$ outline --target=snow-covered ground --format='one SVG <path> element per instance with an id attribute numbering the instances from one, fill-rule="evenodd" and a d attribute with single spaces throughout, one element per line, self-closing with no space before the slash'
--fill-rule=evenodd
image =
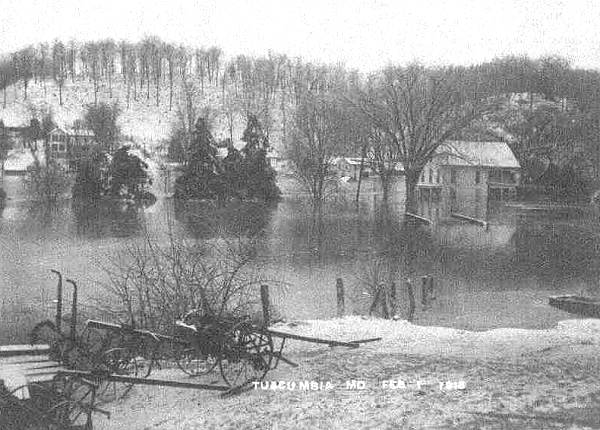
<path id="1" fill-rule="evenodd" d="M 296 389 L 257 389 L 231 398 L 222 398 L 213 392 L 154 387 L 137 387 L 125 398 L 105 406 L 112 414 L 110 421 L 98 415 L 95 422 L 99 429 L 204 429 L 213 428 L 238 429 L 461 428 L 600 428 L 600 320 L 566 320 L 549 330 L 500 329 L 483 332 L 472 332 L 447 328 L 417 326 L 404 321 L 369 319 L 354 316 L 340 319 L 298 322 L 278 325 L 276 329 L 299 334 L 344 340 L 381 337 L 382 341 L 364 344 L 357 350 L 289 340 L 283 354 L 300 365 L 296 369 L 281 362 L 278 368 L 268 373 L 266 379 L 272 382 L 296 383 Z M 156 372 L 155 377 L 188 380 L 180 373 L 170 368 Z M 312 381 L 327 389 L 307 390 L 298 388 L 301 381 Z M 345 385 L 357 380 L 361 390 Z M 219 379 L 215 374 L 205 381 Z"/>

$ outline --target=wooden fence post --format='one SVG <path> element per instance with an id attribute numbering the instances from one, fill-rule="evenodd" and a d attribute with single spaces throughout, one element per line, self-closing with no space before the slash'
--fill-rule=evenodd
<path id="1" fill-rule="evenodd" d="M 263 323 L 264 327 L 268 327 L 270 324 L 270 306 L 269 293 L 269 289 L 268 285 L 261 285 L 260 290 L 261 300 L 263 315 Z"/>
<path id="2" fill-rule="evenodd" d="M 394 317 L 397 313 L 397 287 L 395 282 L 391 283 L 390 293 L 392 317 Z"/>
<path id="3" fill-rule="evenodd" d="M 408 292 L 409 302 L 408 321 L 412 322 L 413 318 L 414 318 L 415 304 L 415 300 L 414 293 L 411 281 L 409 278 L 406 283 L 407 288 Z"/>
<path id="4" fill-rule="evenodd" d="M 428 287 L 428 276 L 422 276 L 421 281 L 422 281 L 421 290 L 421 303 L 424 309 L 427 305 Z"/>
<path id="5" fill-rule="evenodd" d="M 337 307 L 337 316 L 340 317 L 344 315 L 345 311 L 345 310 L 344 287 L 342 278 L 337 278 L 336 281 L 336 285 Z"/>
<path id="6" fill-rule="evenodd" d="M 434 288 L 434 280 L 432 276 L 430 276 L 429 279 L 428 292 L 428 296 L 430 300 L 434 300 L 435 299 Z"/>

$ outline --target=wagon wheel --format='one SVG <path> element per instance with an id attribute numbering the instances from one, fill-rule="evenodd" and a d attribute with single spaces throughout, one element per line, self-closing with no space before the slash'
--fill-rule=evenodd
<path id="1" fill-rule="evenodd" d="M 108 348 L 102 351 L 101 355 L 99 368 L 112 374 L 132 376 L 136 377 L 142 374 L 142 369 L 135 343 L 131 337 L 126 335 L 111 333 L 109 336 Z M 104 381 L 100 381 L 98 389 L 98 395 L 102 402 L 123 398 L 133 388 L 133 384 L 120 383 Z"/>
<path id="2" fill-rule="evenodd" d="M 200 310 L 192 310 L 185 315 L 182 319 L 184 323 L 194 327 L 201 332 L 194 331 L 179 327 L 179 329 L 175 334 L 172 348 L 177 366 L 186 374 L 193 377 L 205 375 L 210 373 L 218 366 L 218 358 L 219 344 L 213 341 L 209 333 L 201 333 L 205 328 L 207 322 L 212 321 L 212 317 L 206 315 Z"/>
<path id="3" fill-rule="evenodd" d="M 218 358 L 211 354 L 205 355 L 191 344 L 187 345 L 180 345 L 176 346 L 175 359 L 177 366 L 186 374 L 193 377 L 205 375 L 210 373 L 218 366 Z"/>
<path id="4" fill-rule="evenodd" d="M 271 367 L 271 363 L 274 355 L 273 346 L 273 342 L 270 334 L 254 330 L 245 322 L 236 326 L 229 332 L 225 336 L 219 356 L 219 368 L 224 381 L 230 386 L 237 386 L 242 385 L 251 381 L 258 381 L 262 380 Z"/>
<path id="5" fill-rule="evenodd" d="M 65 375 L 58 375 L 52 382 L 49 393 L 52 399 L 52 405 L 47 411 L 49 418 L 56 422 L 60 423 L 61 428 L 72 428 L 92 429 L 92 414 L 95 410 L 96 394 L 96 387 L 92 384 L 77 377 L 72 377 Z"/>

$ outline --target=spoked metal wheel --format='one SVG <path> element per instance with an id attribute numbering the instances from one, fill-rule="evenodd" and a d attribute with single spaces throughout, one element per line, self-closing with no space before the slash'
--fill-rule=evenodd
<path id="1" fill-rule="evenodd" d="M 273 342 L 271 336 L 267 333 L 255 331 L 246 323 L 242 323 L 231 330 L 223 340 L 223 344 L 219 356 L 219 368 L 224 381 L 230 386 L 239 386 L 254 381 L 258 381 L 262 380 L 271 367 L 271 363 L 273 359 Z"/>
<path id="2" fill-rule="evenodd" d="M 192 328 L 179 327 L 175 335 L 175 341 L 172 348 L 175 353 L 175 358 L 177 366 L 186 374 L 193 377 L 205 375 L 209 374 L 215 370 L 218 364 L 218 353 L 220 349 L 220 342 L 212 329 L 206 327 L 211 327 L 211 323 L 214 323 L 214 318 L 203 314 L 201 310 L 194 310 L 189 312 L 182 318 L 182 322 Z"/>
<path id="3" fill-rule="evenodd" d="M 102 366 L 108 373 L 136 377 L 146 377 L 149 373 L 150 368 L 145 361 L 138 356 L 138 352 L 131 338 L 125 335 L 113 335 L 108 348 L 102 352 Z M 99 395 L 102 401 L 108 401 L 121 398 L 124 396 L 133 388 L 133 384 L 110 382 L 100 382 Z"/>
<path id="4" fill-rule="evenodd" d="M 186 374 L 193 377 L 206 375 L 212 372 L 218 366 L 218 358 L 211 355 L 204 356 L 199 350 L 191 345 L 187 346 L 180 346 L 177 352 L 176 361 L 177 366 Z"/>
<path id="5" fill-rule="evenodd" d="M 66 428 L 79 428 L 92 429 L 92 414 L 95 410 L 96 392 L 96 387 L 92 384 L 79 378 L 62 375 L 60 375 L 52 381 L 51 391 L 54 398 L 54 403 L 48 411 L 55 421 L 59 423 Z"/>

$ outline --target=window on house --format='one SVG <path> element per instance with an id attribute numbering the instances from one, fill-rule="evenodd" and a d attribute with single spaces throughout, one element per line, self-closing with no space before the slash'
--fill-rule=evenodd
<path id="1" fill-rule="evenodd" d="M 420 181 L 423 182 L 425 182 L 425 172 L 423 171 L 421 175 Z"/>
<path id="2" fill-rule="evenodd" d="M 431 167 L 429 170 L 429 183 L 433 183 L 433 170 Z"/>
<path id="3" fill-rule="evenodd" d="M 501 170 L 499 169 L 492 169 L 490 172 L 490 182 L 501 182 Z"/>
<path id="4" fill-rule="evenodd" d="M 475 172 L 475 184 L 480 184 L 481 180 L 481 177 L 480 172 L 481 171 L 477 170 Z"/>
<path id="5" fill-rule="evenodd" d="M 451 169 L 451 176 L 450 181 L 452 184 L 456 184 L 457 178 L 457 173 L 456 169 Z"/>

